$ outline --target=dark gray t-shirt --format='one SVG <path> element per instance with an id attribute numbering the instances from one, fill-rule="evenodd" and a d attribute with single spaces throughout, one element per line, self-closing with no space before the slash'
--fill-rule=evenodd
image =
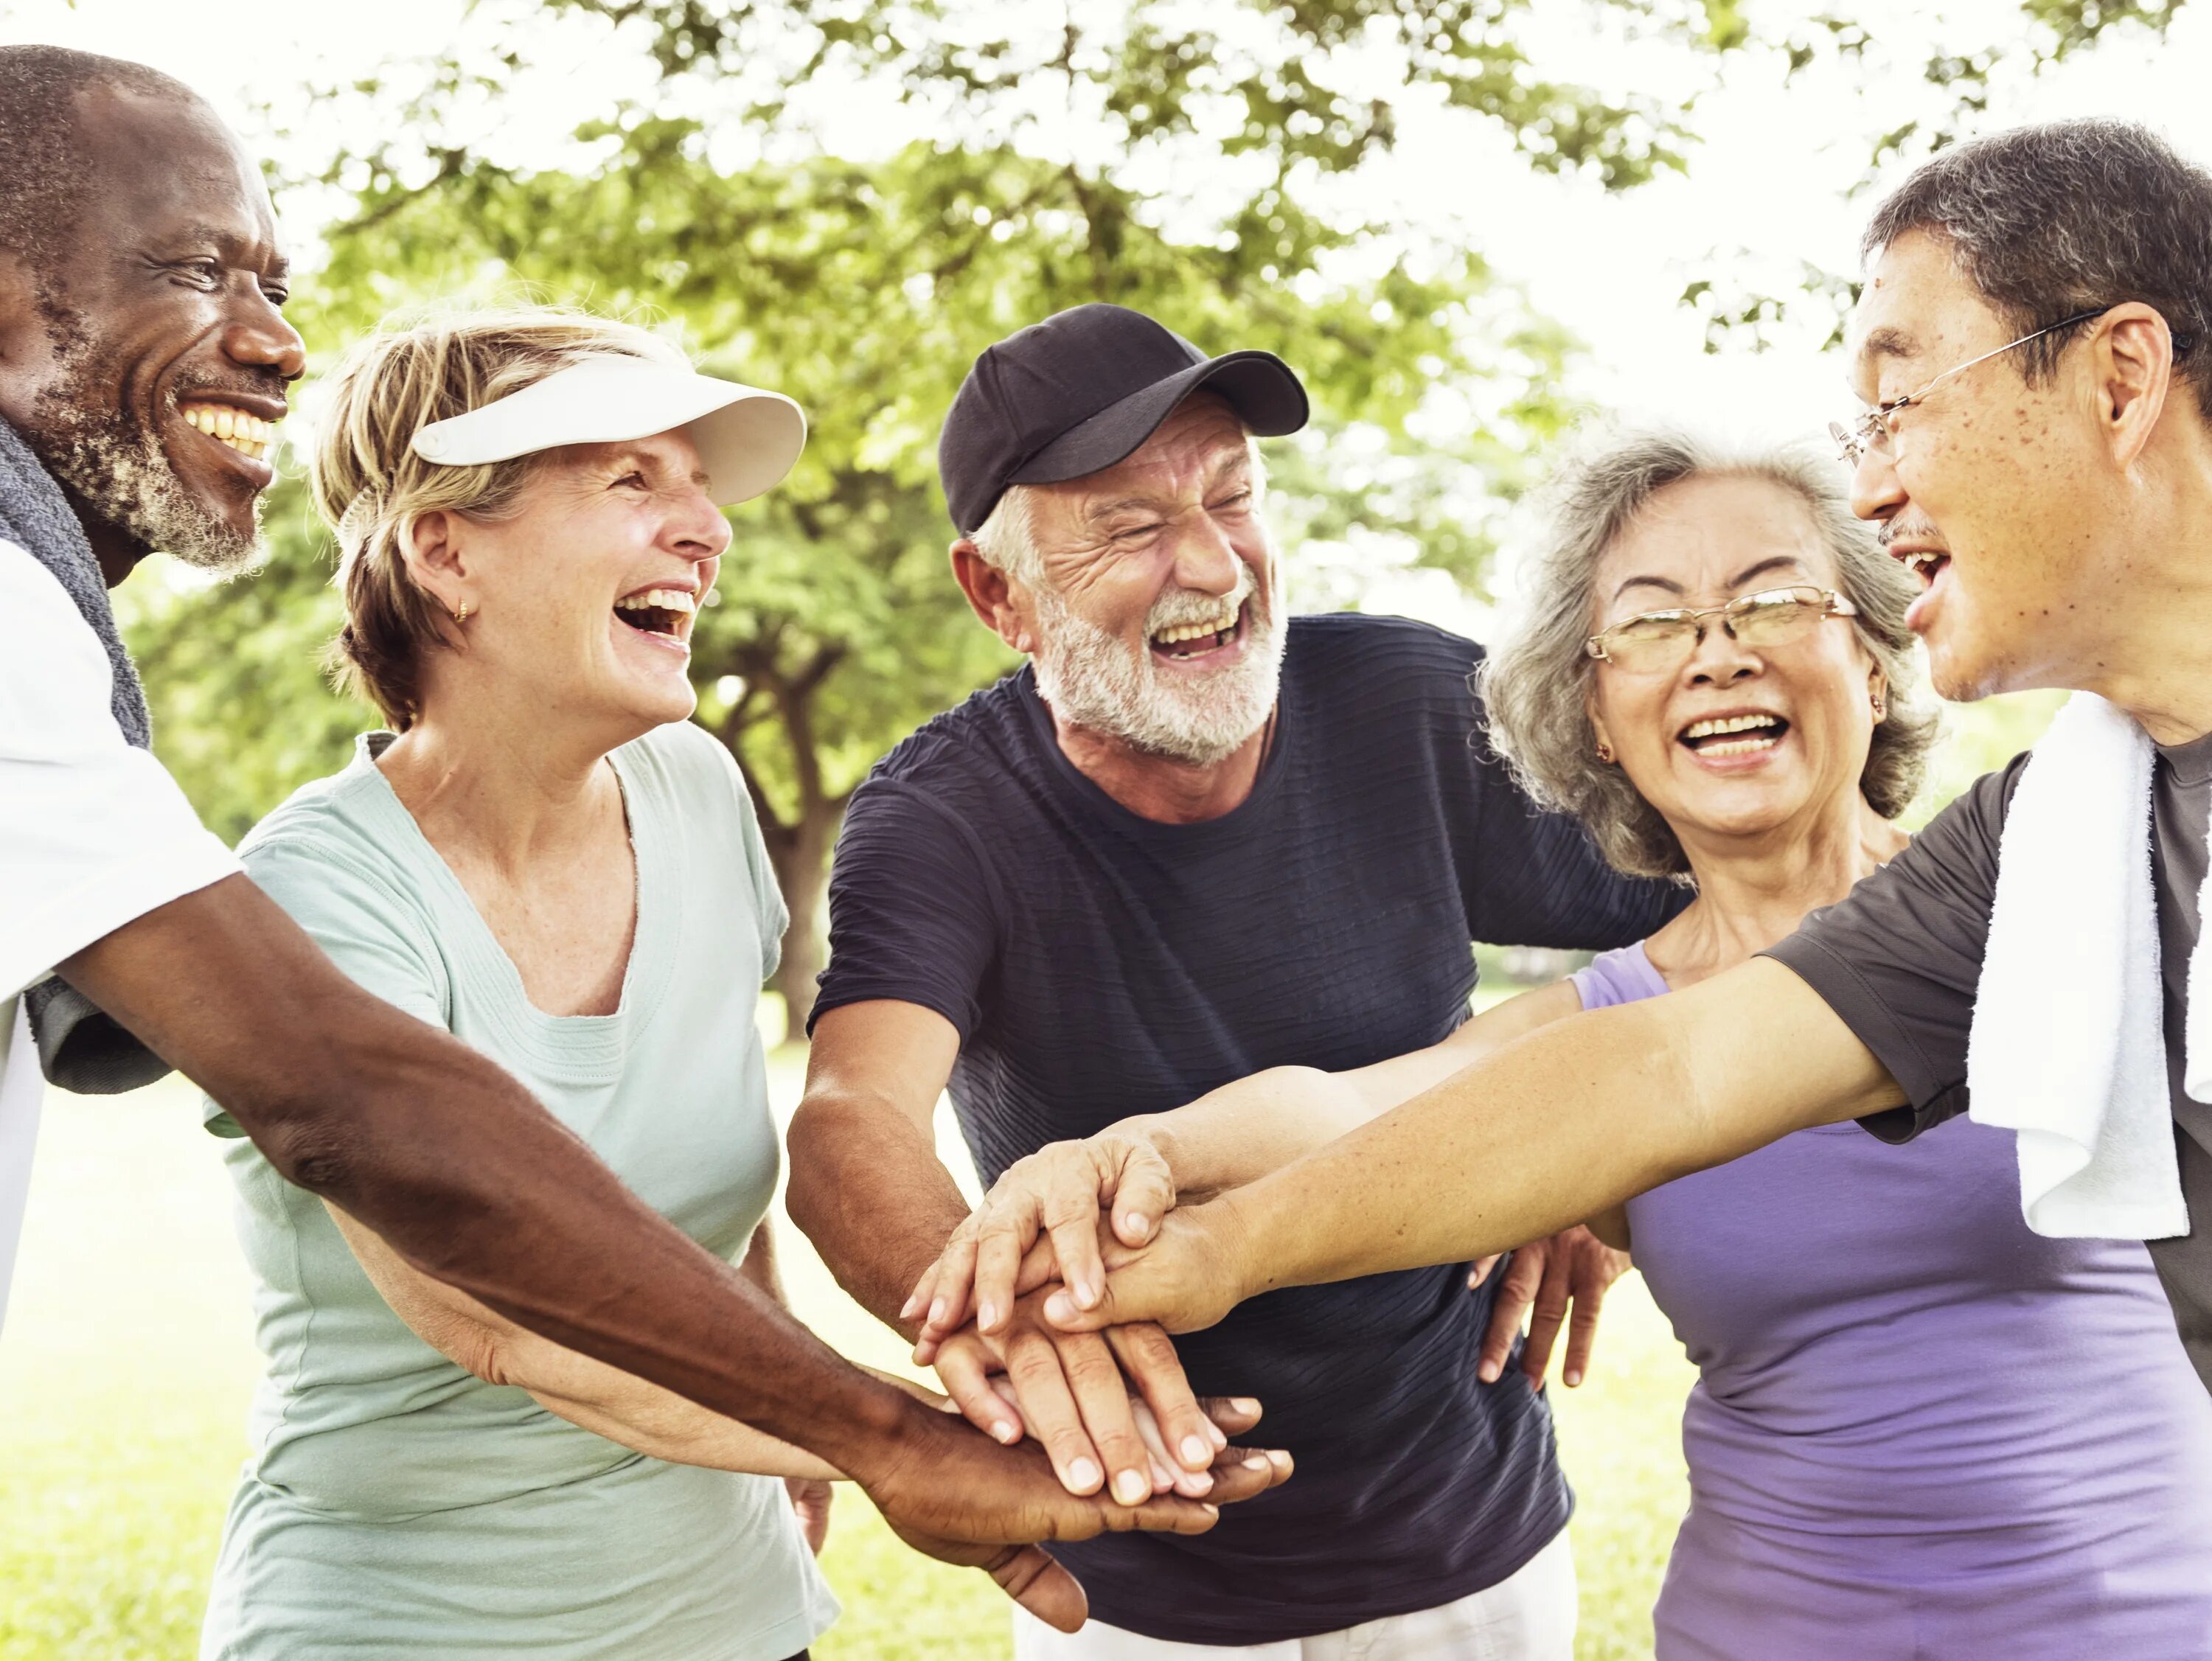
<path id="1" fill-rule="evenodd" d="M 1765 953 L 1803 978 L 1893 1074 L 1911 1105 L 1863 1121 L 1877 1137 L 1901 1142 L 1965 1109 L 1968 1038 L 1993 900 L 2003 820 L 2028 755 L 1983 777 L 1934 820 L 1897 858 L 1862 882 L 1844 902 L 1811 915 L 1796 933 Z M 2212 1106 L 2191 1100 L 2183 1090 L 2187 975 L 2200 929 L 2197 898 L 2206 874 L 2208 818 L 2212 815 L 2212 735 L 2188 744 L 2160 749 L 2154 768 L 2154 882 L 2159 919 L 2170 1093 L 2191 1234 L 2149 1245 L 2197 1374 L 2212 1388 Z"/>

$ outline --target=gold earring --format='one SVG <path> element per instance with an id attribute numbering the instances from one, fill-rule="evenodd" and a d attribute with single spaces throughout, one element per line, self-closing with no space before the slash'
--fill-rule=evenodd
<path id="1" fill-rule="evenodd" d="M 458 624 L 465 624 L 473 609 L 469 602 L 464 601 L 459 609 L 451 614 L 453 621 Z"/>
<path id="2" fill-rule="evenodd" d="M 1872 700 L 1872 709 L 1875 720 L 1879 723 L 1886 719 L 1887 712 L 1887 704 L 1880 694 L 1876 694 Z"/>
<path id="3" fill-rule="evenodd" d="M 1615 754 L 1608 743 L 1600 739 L 1595 747 L 1595 755 L 1601 763 L 1611 764 L 1615 761 Z"/>

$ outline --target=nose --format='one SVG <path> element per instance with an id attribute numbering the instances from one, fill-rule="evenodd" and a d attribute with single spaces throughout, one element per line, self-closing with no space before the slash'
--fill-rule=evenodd
<path id="1" fill-rule="evenodd" d="M 1183 588 L 1222 597 L 1235 591 L 1239 584 L 1240 556 L 1227 530 L 1209 514 L 1193 514 L 1179 530 L 1175 549 L 1175 581 Z"/>
<path id="2" fill-rule="evenodd" d="M 686 492 L 680 503 L 674 506 L 664 527 L 662 545 L 678 556 L 697 562 L 717 559 L 726 551 L 732 535 L 728 521 L 704 488 L 695 488 Z"/>
<path id="3" fill-rule="evenodd" d="M 1718 616 L 1707 619 L 1686 671 L 1691 686 L 1729 687 L 1759 672 L 1762 661 L 1733 636 Z"/>
<path id="4" fill-rule="evenodd" d="M 275 305 L 256 289 L 253 298 L 239 306 L 222 332 L 222 345 L 227 356 L 244 367 L 259 371 L 272 371 L 286 383 L 298 380 L 305 371 L 305 350 L 303 340 Z"/>
<path id="5" fill-rule="evenodd" d="M 1863 451 L 1853 470 L 1850 489 L 1850 506 L 1856 517 L 1873 523 L 1885 523 L 1900 512 L 1908 498 L 1896 472 L 1893 458 L 1887 450 L 1870 447 Z"/>

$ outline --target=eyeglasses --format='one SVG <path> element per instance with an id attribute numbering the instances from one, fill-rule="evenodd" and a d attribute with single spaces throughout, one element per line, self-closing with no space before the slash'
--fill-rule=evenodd
<path id="1" fill-rule="evenodd" d="M 2082 312 L 2029 333 L 1941 373 L 1916 391 L 1882 403 L 1864 414 L 1848 428 L 1841 423 L 1831 422 L 1828 429 L 1845 464 L 1856 470 L 1868 453 L 1887 454 L 1896 433 L 1895 417 L 1903 410 L 1923 403 L 1935 388 L 1951 378 L 2044 336 L 2103 315 L 2108 306 Z M 2173 348 L 2176 356 L 2186 350 L 2193 337 L 2185 334 L 2174 336 Z"/>
<path id="2" fill-rule="evenodd" d="M 1718 617 L 1730 638 L 1741 645 L 1756 647 L 1780 646 L 1805 635 L 1814 626 L 1831 617 L 1857 616 L 1857 607 L 1838 593 L 1807 585 L 1759 591 L 1713 608 L 1664 609 L 1632 616 L 1585 640 L 1586 654 L 1632 674 L 1671 673 L 1687 663 L 1705 636 L 1706 620 Z"/>

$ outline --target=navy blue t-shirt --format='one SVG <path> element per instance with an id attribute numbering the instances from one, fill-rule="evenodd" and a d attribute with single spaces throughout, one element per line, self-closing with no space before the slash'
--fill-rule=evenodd
<path id="1" fill-rule="evenodd" d="M 838 843 L 830 885 L 831 955 L 815 1013 L 863 1000 L 898 999 L 939 1011 L 963 1040 L 949 1091 L 984 1179 L 1046 1143 L 1088 1135 L 1127 1115 L 1172 1109 L 1219 1085 L 1277 1064 L 1351 1069 L 1437 1043 L 1464 1021 L 1476 976 L 1471 941 L 1603 949 L 1641 938 L 1680 906 L 1681 890 L 1611 873 L 1576 824 L 1533 809 L 1479 737 L 1473 642 L 1407 620 L 1344 614 L 1290 621 L 1274 743 L 1248 800 L 1218 820 L 1178 826 L 1146 821 L 1115 803 L 1065 758 L 1026 669 L 927 724 L 890 754 L 854 795 Z M 1283 1488 L 1226 1509 L 1215 1530 L 1194 1538 L 1129 1533 L 1054 1549 L 1084 1582 L 1097 1618 L 1152 1638 L 1249 1645 L 1310 1635 L 1449 1602 L 1502 1582 L 1557 1535 L 1571 1508 L 1544 1401 L 1516 1373 L 1485 1386 L 1476 1362 L 1498 1276 L 1471 1294 L 1457 1266 L 1267 1293 L 1177 1347 L 1199 1393 L 1255 1395 L 1267 1412 L 1256 1440 L 1291 1451 L 1297 1473 Z"/>

